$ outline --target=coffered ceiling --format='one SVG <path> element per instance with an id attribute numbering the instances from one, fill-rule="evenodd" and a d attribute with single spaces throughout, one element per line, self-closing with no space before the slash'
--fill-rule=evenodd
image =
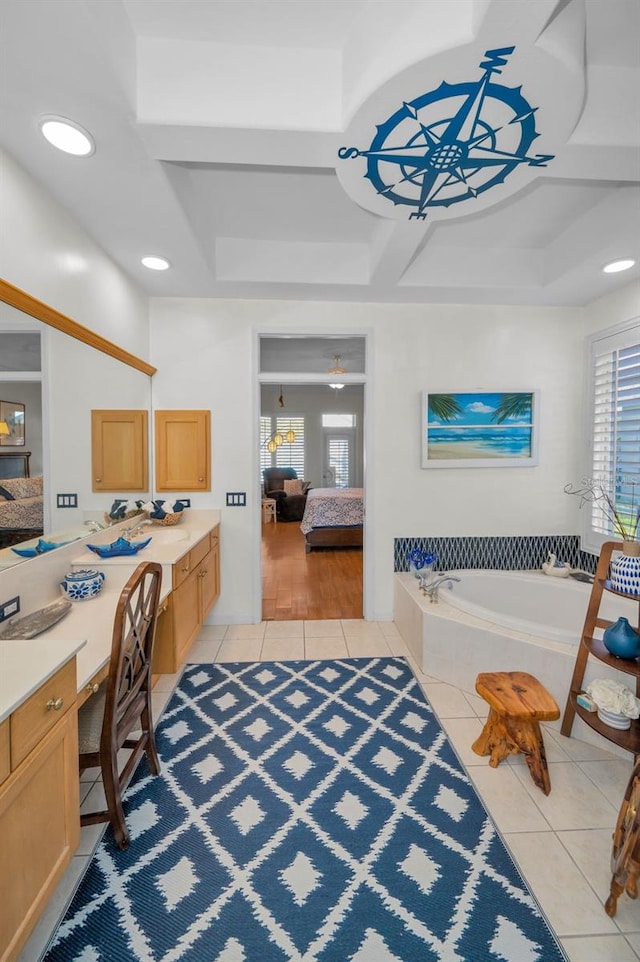
<path id="1" fill-rule="evenodd" d="M 78 219 L 88 232 L 150 295 L 398 302 L 438 302 L 581 305 L 640 275 L 640 0 L 85 0 L 0 0 L 0 144 Z M 57 152 L 42 137 L 37 124 L 43 115 L 67 116 L 89 130 L 95 141 L 94 155 L 82 159 Z M 170 271 L 149 273 L 139 262 L 144 254 L 163 254 L 171 263 Z M 636 266 L 623 274 L 604 275 L 602 265 L 621 257 L 636 258 Z"/>

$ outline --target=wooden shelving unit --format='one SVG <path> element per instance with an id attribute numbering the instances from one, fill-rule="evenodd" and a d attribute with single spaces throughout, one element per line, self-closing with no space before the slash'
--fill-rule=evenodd
<path id="1" fill-rule="evenodd" d="M 609 653 L 604 644 L 594 633 L 596 629 L 605 629 L 614 622 L 599 616 L 604 592 L 628 599 L 632 597 L 614 589 L 608 579 L 612 552 L 622 550 L 622 542 L 607 542 L 602 546 L 591 594 L 562 723 L 561 732 L 566 736 L 570 736 L 576 714 L 591 728 L 610 741 L 632 753 L 637 761 L 640 756 L 640 720 L 632 720 L 630 729 L 621 731 L 601 722 L 596 713 L 586 711 L 575 701 L 582 690 L 582 684 L 589 657 L 594 657 L 604 664 L 630 675 L 635 678 L 636 697 L 640 697 L 640 661 L 616 658 Z M 639 597 L 635 629 L 640 631 L 640 601 Z"/>

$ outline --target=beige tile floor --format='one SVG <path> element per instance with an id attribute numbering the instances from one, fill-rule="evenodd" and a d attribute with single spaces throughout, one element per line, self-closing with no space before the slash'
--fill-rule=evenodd
<path id="1" fill-rule="evenodd" d="M 619 806 L 632 768 L 631 755 L 628 762 L 600 748 L 561 736 L 552 726 L 544 730 L 552 787 L 548 798 L 533 784 L 523 758 L 513 758 L 490 770 L 487 759 L 474 754 L 470 747 L 482 728 L 487 706 L 475 693 L 464 692 L 424 674 L 411 657 L 394 624 L 353 621 L 287 621 L 256 625 L 203 627 L 189 655 L 189 662 L 281 660 L 397 655 L 407 657 L 419 681 L 484 802 L 572 962 L 638 962 L 640 958 L 640 903 L 622 895 L 615 919 L 608 918 L 602 906 L 609 892 L 611 840 Z M 37 962 L 103 830 L 100 825 L 83 828 L 81 846 L 45 913 L 18 962 Z M 153 693 L 155 718 L 160 718 L 179 676 L 162 675 Z M 102 791 L 93 773 L 84 773 L 81 788 L 85 806 Z"/>

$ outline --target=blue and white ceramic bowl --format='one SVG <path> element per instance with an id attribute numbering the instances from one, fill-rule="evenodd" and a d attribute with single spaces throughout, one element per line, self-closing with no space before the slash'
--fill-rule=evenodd
<path id="1" fill-rule="evenodd" d="M 60 586 L 63 592 L 69 599 L 74 601 L 85 600 L 95 597 L 101 590 L 103 586 L 105 578 L 104 573 L 93 569 L 83 569 L 67 573 L 64 580 L 60 582 Z"/>

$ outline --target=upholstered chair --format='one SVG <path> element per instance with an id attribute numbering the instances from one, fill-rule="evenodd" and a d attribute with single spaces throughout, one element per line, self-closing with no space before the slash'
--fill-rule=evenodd
<path id="1" fill-rule="evenodd" d="M 310 487 L 310 482 L 299 480 L 295 469 L 291 467 L 273 467 L 264 469 L 263 473 L 265 497 L 275 499 L 277 516 L 278 520 L 285 521 L 301 521 L 303 516 L 307 497 L 307 492 Z"/>

